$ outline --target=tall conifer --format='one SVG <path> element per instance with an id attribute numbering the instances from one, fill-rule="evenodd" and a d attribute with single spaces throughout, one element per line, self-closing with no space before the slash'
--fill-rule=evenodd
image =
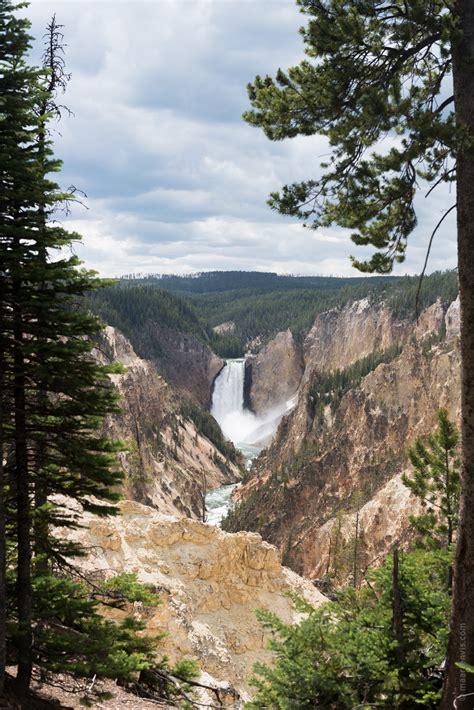
<path id="1" fill-rule="evenodd" d="M 68 233 L 52 219 L 55 210 L 71 198 L 50 177 L 61 165 L 53 156 L 49 137 L 45 127 L 50 115 L 46 109 L 50 97 L 43 73 L 27 64 L 26 57 L 29 47 L 28 23 L 14 14 L 19 6 L 7 1 L 2 3 L 0 13 L 0 180 L 1 323 L 2 407 L 0 426 L 5 478 L 2 493 L 8 492 L 10 502 L 9 537 L 16 560 L 7 570 L 15 577 L 15 599 L 6 604 L 17 627 L 11 640 L 16 648 L 18 665 L 17 686 L 20 693 L 28 692 L 33 661 L 32 632 L 34 620 L 33 575 L 46 572 L 37 562 L 47 554 L 53 571 L 64 567 L 70 555 L 78 552 L 78 548 L 55 538 L 51 531 L 54 525 L 77 525 L 78 510 L 85 509 L 100 514 L 114 512 L 121 478 L 113 454 L 120 446 L 103 438 L 100 432 L 102 416 L 117 409 L 116 398 L 108 377 L 110 370 L 97 364 L 91 356 L 92 340 L 99 327 L 97 319 L 79 310 L 76 303 L 84 293 L 98 284 L 92 273 L 79 269 L 79 261 L 60 252 L 78 235 Z M 36 540 L 36 560 L 33 556 L 34 523 L 42 520 L 42 541 Z M 41 493 L 34 508 L 34 491 Z"/>

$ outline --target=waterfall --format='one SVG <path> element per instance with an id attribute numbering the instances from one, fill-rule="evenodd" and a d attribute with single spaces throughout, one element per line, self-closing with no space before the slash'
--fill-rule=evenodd
<path id="1" fill-rule="evenodd" d="M 291 411 L 296 402 L 296 396 L 274 408 L 261 417 L 244 408 L 245 359 L 229 359 L 215 380 L 212 400 L 211 413 L 219 424 L 225 436 L 229 439 L 243 452 L 249 468 L 253 459 L 259 452 L 268 443 L 275 432 L 283 415 Z M 235 483 L 209 492 L 206 498 L 206 508 L 208 512 L 208 522 L 212 525 L 219 525 L 230 506 L 230 499 Z"/>
<path id="2" fill-rule="evenodd" d="M 245 363 L 244 359 L 227 360 L 225 366 L 216 379 L 213 394 L 211 412 L 227 438 L 240 447 L 246 443 L 252 443 L 248 439 L 252 432 L 257 426 L 257 419 L 253 413 L 244 409 L 244 395 Z"/>
<path id="3" fill-rule="evenodd" d="M 266 445 L 274 434 L 283 415 L 291 411 L 296 401 L 295 397 L 259 416 L 244 408 L 245 359 L 228 360 L 216 379 L 214 387 L 211 412 L 223 431 L 224 435 L 246 454 L 253 455 Z"/>
<path id="4" fill-rule="evenodd" d="M 244 394 L 245 362 L 244 358 L 243 359 L 227 360 L 226 364 L 216 379 L 214 387 L 211 412 L 214 417 L 222 427 L 222 423 L 229 414 L 237 414 L 244 411 Z"/>

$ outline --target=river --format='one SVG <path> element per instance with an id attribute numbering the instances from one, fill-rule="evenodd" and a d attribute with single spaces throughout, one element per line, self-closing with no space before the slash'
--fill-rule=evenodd
<path id="1" fill-rule="evenodd" d="M 206 496 L 206 512 L 207 510 L 206 522 L 210 525 L 219 526 L 229 510 L 232 506 L 232 502 L 231 495 L 238 483 L 233 483 L 210 491 Z M 259 454 L 260 448 L 243 445 L 239 447 L 245 457 L 247 470 L 250 469 L 253 459 Z"/>

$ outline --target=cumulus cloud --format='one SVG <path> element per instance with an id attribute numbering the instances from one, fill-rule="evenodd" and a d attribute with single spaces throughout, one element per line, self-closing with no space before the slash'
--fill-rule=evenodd
<path id="1" fill-rule="evenodd" d="M 245 85 L 257 74 L 269 74 L 298 62 L 303 52 L 297 29 L 303 20 L 292 0 L 54 0 L 33 0 L 27 11 L 36 41 L 31 54 L 37 61 L 41 54 L 41 37 L 52 12 L 65 27 L 68 69 L 73 75 L 65 99 L 75 116 L 61 120 L 56 139 L 56 153 L 65 161 L 61 182 L 75 185 L 88 194 L 87 211 L 77 206 L 68 221 L 84 238 L 83 244 L 74 247 L 87 264 L 107 276 L 139 271 L 188 273 L 210 269 L 247 269 L 272 270 L 283 273 L 356 275 L 347 257 L 356 251 L 346 231 L 335 229 L 312 231 L 274 213 L 265 205 L 268 194 L 283 184 L 315 176 L 328 149 L 325 139 L 312 136 L 274 144 L 241 120 L 241 114 L 248 106 Z M 408 259 L 397 271 L 413 273 L 421 269 L 430 232 L 453 196 L 441 187 L 434 203 L 419 199 L 419 227 L 411 240 Z M 444 224 L 433 249 L 431 268 L 455 266 L 454 222 Z"/>

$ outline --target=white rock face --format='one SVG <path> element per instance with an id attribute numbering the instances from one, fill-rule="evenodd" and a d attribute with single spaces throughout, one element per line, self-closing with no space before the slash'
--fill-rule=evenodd
<path id="1" fill-rule="evenodd" d="M 88 575 L 100 572 L 106 576 L 124 571 L 136 572 L 140 580 L 156 587 L 163 602 L 160 606 L 144 610 L 148 631 L 152 634 L 165 630 L 169 634 L 159 646 L 172 660 L 185 656 L 194 657 L 199 661 L 202 671 L 217 679 L 228 681 L 241 693 L 248 694 L 246 680 L 251 674 L 254 661 L 269 661 L 271 656 L 266 649 L 268 637 L 255 618 L 255 610 L 261 608 L 273 611 L 286 622 L 296 621 L 298 617 L 287 594 L 295 591 L 316 607 L 326 599 L 312 584 L 281 565 L 277 550 L 254 533 L 226 533 L 219 529 L 185 518 L 177 519 L 159 514 L 149 507 L 130 501 L 120 503 L 121 515 L 103 520 L 89 515 L 83 520 L 87 527 L 72 534 L 91 550 L 87 559 L 77 561 Z"/>
<path id="2" fill-rule="evenodd" d="M 445 320 L 446 326 L 446 335 L 447 339 L 459 336 L 461 323 L 460 322 L 460 300 L 458 296 L 456 300 L 452 302 L 447 311 Z"/>

